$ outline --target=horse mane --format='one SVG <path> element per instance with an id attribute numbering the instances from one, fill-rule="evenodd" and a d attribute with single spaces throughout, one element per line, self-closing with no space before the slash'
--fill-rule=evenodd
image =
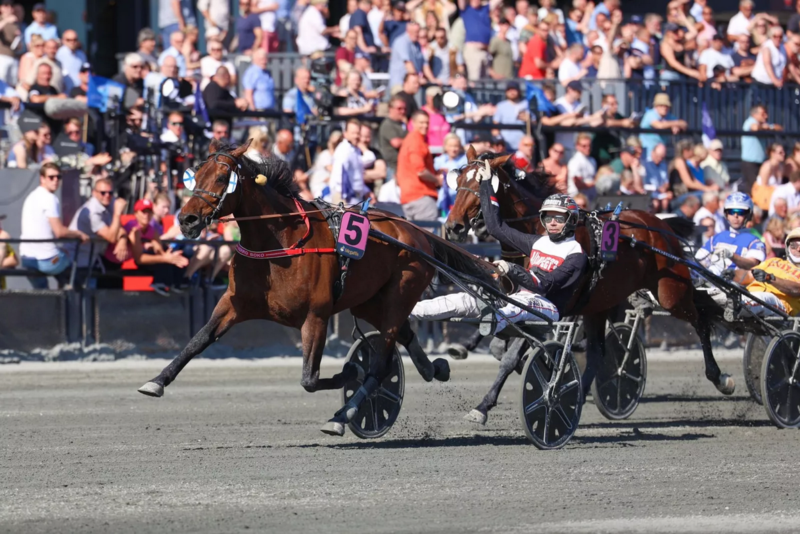
<path id="1" fill-rule="evenodd" d="M 299 189 L 293 178 L 293 174 L 289 164 L 274 156 L 260 156 L 250 151 L 238 160 L 241 166 L 251 178 L 255 178 L 257 175 L 262 174 L 267 177 L 267 185 L 283 196 L 291 198 L 298 198 Z M 218 152 L 229 153 L 236 148 L 236 145 L 228 144 L 219 145 Z"/>
<path id="2" fill-rule="evenodd" d="M 518 185 L 529 194 L 540 200 L 543 200 L 551 195 L 556 194 L 560 192 L 552 180 L 552 175 L 542 169 L 538 169 L 526 174 L 525 180 L 516 180 L 516 168 L 511 158 L 501 167 L 506 174 L 508 179 Z M 492 160 L 503 156 L 504 155 L 491 152 L 487 152 L 480 155 L 477 159 L 482 161 L 487 159 Z"/>

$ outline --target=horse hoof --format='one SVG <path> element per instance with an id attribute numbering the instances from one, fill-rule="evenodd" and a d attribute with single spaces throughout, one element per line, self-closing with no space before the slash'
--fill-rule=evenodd
<path id="1" fill-rule="evenodd" d="M 345 427 L 343 423 L 336 421 L 328 421 L 321 429 L 322 432 L 328 435 L 340 437 L 344 435 L 345 431 Z"/>
<path id="2" fill-rule="evenodd" d="M 164 387 L 154 382 L 148 382 L 138 389 L 138 393 L 139 392 L 145 395 L 158 398 L 163 396 L 164 391 Z"/>
<path id="3" fill-rule="evenodd" d="M 486 425 L 485 424 L 487 420 L 487 415 L 476 409 L 472 409 L 468 414 L 464 416 L 464 419 L 470 422 L 482 425 Z"/>
<path id="4" fill-rule="evenodd" d="M 722 374 L 719 379 L 719 383 L 715 385 L 719 391 L 725 395 L 732 395 L 735 390 L 735 383 L 734 378 L 727 374 Z"/>
<path id="5" fill-rule="evenodd" d="M 438 381 L 443 382 L 449 381 L 450 375 L 450 370 L 449 363 L 445 360 L 441 358 L 438 358 L 433 361 L 433 365 L 435 370 L 434 374 L 434 378 Z"/>
<path id="6" fill-rule="evenodd" d="M 468 355 L 467 348 L 460 344 L 452 344 L 447 347 L 446 352 L 452 359 L 457 360 L 463 360 L 467 359 Z"/>

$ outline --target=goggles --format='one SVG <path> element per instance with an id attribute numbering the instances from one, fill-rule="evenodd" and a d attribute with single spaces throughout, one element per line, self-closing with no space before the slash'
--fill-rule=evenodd
<path id="1" fill-rule="evenodd" d="M 565 224 L 568 218 L 567 214 L 560 214 L 556 215 L 550 214 L 546 214 L 542 216 L 542 220 L 546 225 L 553 221 L 560 224 Z"/>

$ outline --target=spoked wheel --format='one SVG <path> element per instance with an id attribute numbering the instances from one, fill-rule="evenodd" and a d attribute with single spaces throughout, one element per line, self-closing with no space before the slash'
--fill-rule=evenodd
<path id="1" fill-rule="evenodd" d="M 387 433 L 396 420 L 400 412 L 404 394 L 404 370 L 402 360 L 399 353 L 395 347 L 390 363 L 390 372 L 376 392 L 369 396 L 362 402 L 356 415 L 348 424 L 351 431 L 360 438 L 365 439 L 378 438 Z M 365 334 L 366 343 L 361 339 L 356 340 L 349 351 L 346 360 L 359 366 L 363 371 L 360 376 L 367 376 L 373 358 L 378 357 L 376 352 L 383 343 L 383 337 L 379 332 L 375 331 Z M 347 403 L 363 383 L 363 377 L 348 382 L 342 390 L 343 405 Z"/>
<path id="2" fill-rule="evenodd" d="M 796 428 L 800 427 L 800 363 L 800 333 L 792 331 L 786 331 L 771 341 L 767 348 L 762 366 L 761 375 L 762 400 L 768 416 L 779 428 Z"/>
<path id="3" fill-rule="evenodd" d="M 763 404 L 761 393 L 761 371 L 764 357 L 770 338 L 766 336 L 758 336 L 754 334 L 748 334 L 746 341 L 743 358 L 743 369 L 746 385 L 752 399 L 759 404 Z"/>
<path id="4" fill-rule="evenodd" d="M 522 375 L 520 416 L 527 436 L 537 448 L 544 450 L 558 449 L 564 446 L 574 434 L 578 426 L 583 402 L 579 368 L 572 353 L 565 354 L 563 344 L 555 341 L 548 341 L 544 343 L 545 350 L 530 345 L 526 353 L 527 358 Z M 558 363 L 562 358 L 566 358 L 561 376 L 551 387 L 550 382 Z"/>
<path id="5" fill-rule="evenodd" d="M 593 400 L 599 411 L 609 420 L 622 420 L 631 416 L 636 409 L 643 395 L 646 381 L 647 369 L 646 353 L 639 336 L 634 333 L 630 325 L 623 323 L 615 323 L 606 335 L 605 344 L 605 352 L 592 386 Z"/>

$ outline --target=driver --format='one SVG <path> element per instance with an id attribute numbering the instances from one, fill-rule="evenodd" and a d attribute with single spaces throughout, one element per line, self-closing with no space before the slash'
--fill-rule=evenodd
<path id="1" fill-rule="evenodd" d="M 723 206 L 725 217 L 731 229 L 713 235 L 697 252 L 695 258 L 702 265 L 715 274 L 722 275 L 724 270 L 732 270 L 736 268 L 750 270 L 766 259 L 765 245 L 755 236 L 745 231 L 746 224 L 752 216 L 753 210 L 753 203 L 750 197 L 744 193 L 738 192 L 730 195 L 726 198 Z"/>
<path id="2" fill-rule="evenodd" d="M 531 235 L 510 228 L 500 217 L 491 183 L 493 172 L 487 168 L 475 172 L 475 177 L 481 182 L 480 189 L 481 206 L 489 233 L 498 240 L 530 255 L 530 266 L 528 271 L 518 265 L 502 261 L 495 262 L 498 273 L 511 279 L 520 289 L 509 297 L 539 311 L 553 321 L 557 321 L 580 288 L 581 281 L 588 264 L 586 255 L 574 237 L 579 211 L 575 201 L 567 195 L 558 194 L 547 197 L 540 211 L 541 220 L 547 231 L 546 235 Z M 465 293 L 457 293 L 419 302 L 412 311 L 411 318 L 434 320 L 456 317 L 480 317 L 480 304 L 473 297 Z M 541 319 L 510 302 L 499 308 L 500 314 L 494 314 L 491 332 L 481 331 L 483 335 L 494 334 L 504 329 L 508 322 L 517 322 Z"/>
<path id="3" fill-rule="evenodd" d="M 771 258 L 761 263 L 748 273 L 744 273 L 748 291 L 756 297 L 774 307 L 780 309 L 793 316 L 800 314 L 800 228 L 796 228 L 789 233 L 785 240 L 787 259 Z M 745 297 L 742 301 L 750 307 L 751 311 L 759 315 L 772 315 L 769 309 Z"/>

